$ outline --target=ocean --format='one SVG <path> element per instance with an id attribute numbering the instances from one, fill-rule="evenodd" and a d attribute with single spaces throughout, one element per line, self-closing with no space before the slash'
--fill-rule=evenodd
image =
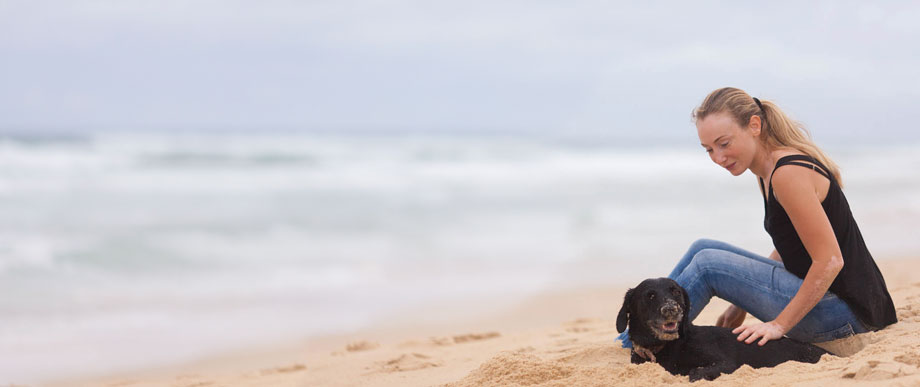
<path id="1" fill-rule="evenodd" d="M 499 134 L 406 134 L 103 132 L 90 135 L 0 136 L 0 383 L 22 383 L 178 363 L 259 344 L 361 329 L 396 311 L 449 299 L 487 299 L 496 295 L 523 297 L 546 289 L 626 283 L 650 276 L 663 276 L 694 239 L 715 238 L 766 254 L 773 248 L 762 227 L 763 203 L 753 174 L 735 178 L 712 162 L 696 141 L 647 141 Z M 836 144 L 824 148 L 842 167 L 846 195 L 876 260 L 920 256 L 920 142 L 883 144 Z"/>

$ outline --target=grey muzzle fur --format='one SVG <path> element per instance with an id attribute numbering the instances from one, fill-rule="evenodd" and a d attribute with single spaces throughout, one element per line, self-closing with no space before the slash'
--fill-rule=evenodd
<path id="1" fill-rule="evenodd" d="M 682 312 L 681 308 L 677 302 L 673 300 L 669 300 L 661 307 L 660 312 L 663 317 L 667 319 L 679 319 Z"/>

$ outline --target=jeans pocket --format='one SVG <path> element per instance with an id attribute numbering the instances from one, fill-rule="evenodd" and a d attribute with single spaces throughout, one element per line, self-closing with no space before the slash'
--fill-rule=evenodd
<path id="1" fill-rule="evenodd" d="M 840 339 L 848 337 L 855 335 L 855 331 L 850 323 L 847 323 L 843 326 L 829 331 L 816 333 L 813 338 L 812 342 L 819 342 L 817 343 Z"/>

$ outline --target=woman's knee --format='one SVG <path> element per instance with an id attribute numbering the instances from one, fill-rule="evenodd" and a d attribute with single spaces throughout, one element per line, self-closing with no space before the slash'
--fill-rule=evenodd
<path id="1" fill-rule="evenodd" d="M 733 254 L 717 248 L 705 248 L 696 253 L 685 271 L 693 273 L 707 281 L 708 281 L 713 274 L 738 271 L 739 258 Z"/>
<path id="2" fill-rule="evenodd" d="M 689 266 L 700 252 L 709 249 L 718 249 L 723 243 L 715 240 L 703 238 L 705 239 L 699 239 L 693 242 L 688 249 L 688 250 L 678 262 L 674 270 L 669 274 L 669 278 L 675 279 L 683 273 Z"/>
<path id="3" fill-rule="evenodd" d="M 711 249 L 722 243 L 712 239 L 702 238 L 693 242 L 689 247 L 688 252 L 690 256 L 694 256 L 701 251 L 705 249 Z"/>
<path id="4" fill-rule="evenodd" d="M 719 262 L 724 260 L 724 255 L 725 251 L 723 250 L 711 248 L 705 248 L 698 251 L 694 256 L 692 264 L 694 264 L 700 268 L 705 270 L 713 266 Z"/>
<path id="5" fill-rule="evenodd" d="M 708 281 L 707 277 L 711 273 L 711 269 L 717 266 L 720 260 L 719 255 L 720 250 L 708 248 L 705 248 L 700 250 L 693 255 L 691 260 L 683 272 L 685 278 L 690 278 L 703 279 L 704 281 Z"/>

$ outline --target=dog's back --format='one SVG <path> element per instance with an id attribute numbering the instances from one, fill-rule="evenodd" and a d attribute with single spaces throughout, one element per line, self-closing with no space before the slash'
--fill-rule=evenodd
<path id="1" fill-rule="evenodd" d="M 770 341 L 763 346 L 738 341 L 729 328 L 710 326 L 691 326 L 686 332 L 686 336 L 667 343 L 656 354 L 658 363 L 672 374 L 689 375 L 692 381 L 700 379 L 712 380 L 724 373 L 730 373 L 745 364 L 754 368 L 771 367 L 789 361 L 817 363 L 826 351 L 810 344 L 803 343 L 787 338 Z M 632 354 L 632 363 L 641 363 L 647 361 L 637 355 Z"/>
<path id="2" fill-rule="evenodd" d="M 737 340 L 737 335 L 727 328 L 712 326 L 693 326 L 688 345 L 692 345 L 719 350 L 727 357 L 738 361 L 739 365 L 748 364 L 754 368 L 775 366 L 786 361 L 792 361 L 812 363 L 817 363 L 826 352 L 822 349 L 813 345 L 799 342 L 788 338 L 784 338 L 768 341 L 765 345 L 761 346 L 755 343 L 749 344 Z"/>

